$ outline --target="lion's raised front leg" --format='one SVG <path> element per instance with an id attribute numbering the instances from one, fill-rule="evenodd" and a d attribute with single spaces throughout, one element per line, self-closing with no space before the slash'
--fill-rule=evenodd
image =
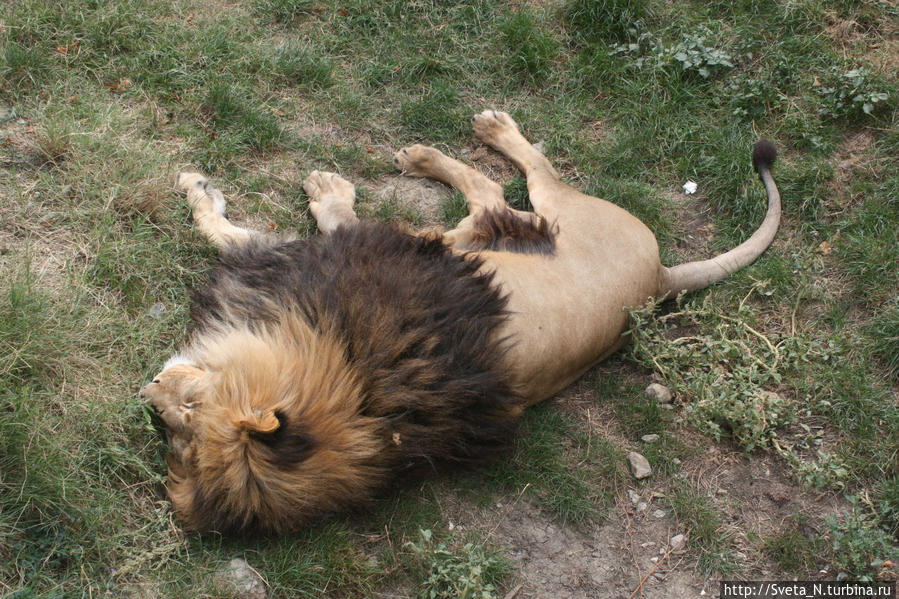
<path id="1" fill-rule="evenodd" d="M 222 193 L 211 184 L 208 179 L 199 173 L 186 172 L 180 174 L 178 180 L 178 187 L 186 192 L 195 225 L 210 241 L 220 249 L 224 249 L 232 245 L 244 243 L 256 234 L 252 231 L 232 225 L 225 215 L 226 202 Z"/>
<path id="2" fill-rule="evenodd" d="M 334 173 L 317 171 L 310 173 L 303 183 L 303 188 L 310 198 L 309 208 L 318 225 L 319 229 L 324 233 L 330 233 L 342 225 L 353 225 L 359 222 L 353 208 L 355 198 L 355 189 L 353 184 Z"/>
<path id="3" fill-rule="evenodd" d="M 438 180 L 460 191 L 465 197 L 469 205 L 469 215 L 487 209 L 500 209 L 506 207 L 501 186 L 473 168 L 446 156 L 435 148 L 416 144 L 400 150 L 394 154 L 394 165 L 406 174 Z"/>
<path id="4" fill-rule="evenodd" d="M 500 228 L 507 233 L 516 228 L 514 224 L 517 220 L 531 227 L 537 224 L 534 214 L 513 209 L 506 204 L 501 186 L 475 169 L 445 155 L 435 148 L 417 144 L 400 150 L 394 156 L 394 165 L 408 175 L 431 178 L 442 182 L 458 190 L 464 195 L 469 206 L 469 215 L 460 221 L 454 229 L 443 234 L 445 242 L 459 249 L 481 249 L 497 245 L 488 240 L 493 232 L 487 230 L 504 219 L 505 223 Z"/>

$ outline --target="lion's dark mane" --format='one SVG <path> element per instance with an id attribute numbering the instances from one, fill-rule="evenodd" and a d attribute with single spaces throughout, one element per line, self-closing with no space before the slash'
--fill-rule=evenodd
<path id="1" fill-rule="evenodd" d="M 384 224 L 362 223 L 310 240 L 279 242 L 256 240 L 227 251 L 205 287 L 194 295 L 191 311 L 192 327 L 196 333 L 224 320 L 230 325 L 274 326 L 285 310 L 298 313 L 317 331 L 335 336 L 343 342 L 348 362 L 358 371 L 363 384 L 362 416 L 381 419 L 386 448 L 397 468 L 433 460 L 474 461 L 493 455 L 510 444 L 519 400 L 500 369 L 507 341 L 497 337 L 497 328 L 505 319 L 506 300 L 493 284 L 492 275 L 477 272 L 482 263 L 475 257 L 455 255 L 440 239 L 414 236 Z M 303 427 L 300 422 L 287 425 Z"/>

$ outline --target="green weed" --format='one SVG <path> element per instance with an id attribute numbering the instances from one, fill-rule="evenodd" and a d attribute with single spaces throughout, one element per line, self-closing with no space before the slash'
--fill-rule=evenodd
<path id="1" fill-rule="evenodd" d="M 454 551 L 444 543 L 436 543 L 431 530 L 420 530 L 418 542 L 407 542 L 406 546 L 426 573 L 418 596 L 424 599 L 492 599 L 497 596 L 497 582 L 503 578 L 510 568 L 509 563 L 494 551 L 487 550 L 483 545 L 470 542 Z"/>
<path id="2" fill-rule="evenodd" d="M 834 555 L 833 565 L 837 570 L 838 576 L 856 580 L 867 581 L 875 579 L 896 566 L 889 566 L 887 562 L 895 564 L 899 554 L 899 547 L 893 544 L 890 536 L 879 527 L 877 518 L 858 496 L 849 497 L 852 508 L 845 518 L 828 517 L 827 521 L 831 532 Z"/>
<path id="3" fill-rule="evenodd" d="M 843 72 L 834 67 L 826 76 L 826 82 L 823 86 L 816 90 L 822 100 L 820 113 L 830 118 L 872 116 L 885 111 L 889 108 L 891 102 L 895 105 L 895 100 L 885 84 L 874 81 L 871 72 L 862 66 Z"/>
<path id="4" fill-rule="evenodd" d="M 722 317 L 694 304 L 688 304 L 681 310 L 650 321 L 653 308 L 631 311 L 636 326 L 629 332 L 634 341 L 629 354 L 642 364 L 656 369 L 672 390 L 693 399 L 684 412 L 688 422 L 719 440 L 723 434 L 731 436 L 747 450 L 771 446 L 780 429 L 796 422 L 796 409 L 789 401 L 765 387 L 775 387 L 781 380 L 781 371 L 797 361 L 811 358 L 826 360 L 830 357 L 822 349 L 795 342 L 774 344 L 749 325 L 753 317 L 745 303 L 735 317 Z M 670 322 L 677 322 L 679 327 L 699 325 L 703 317 L 714 322 L 712 332 L 681 335 L 672 339 Z M 656 322 L 663 328 L 653 328 L 652 322 Z"/>

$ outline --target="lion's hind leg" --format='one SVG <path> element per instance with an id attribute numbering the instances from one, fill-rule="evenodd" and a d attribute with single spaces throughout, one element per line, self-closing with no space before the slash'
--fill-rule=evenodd
<path id="1" fill-rule="evenodd" d="M 560 176 L 550 163 L 548 159 L 523 136 L 515 122 L 509 114 L 500 111 L 486 110 L 472 118 L 474 132 L 479 139 L 505 155 L 525 174 L 530 200 L 536 213 L 553 220 L 558 217 L 558 206 L 555 206 L 560 196 L 560 190 L 570 190 L 568 186 L 560 180 Z"/>
<path id="2" fill-rule="evenodd" d="M 330 233 L 342 225 L 351 226 L 359 222 L 354 210 L 355 192 L 354 185 L 335 173 L 325 172 L 315 170 L 303 182 L 304 191 L 310 196 L 309 208 L 318 225 L 319 229 L 324 233 Z"/>
<path id="3" fill-rule="evenodd" d="M 179 175 L 178 186 L 187 193 L 187 199 L 192 211 L 193 220 L 198 229 L 215 245 L 220 249 L 225 249 L 230 246 L 243 244 L 257 234 L 252 231 L 232 225 L 225 215 L 226 202 L 222 193 L 211 184 L 207 178 L 198 173 L 184 172 Z"/>

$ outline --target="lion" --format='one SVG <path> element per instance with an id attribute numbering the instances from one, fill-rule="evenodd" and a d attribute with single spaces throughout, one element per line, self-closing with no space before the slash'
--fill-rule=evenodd
<path id="1" fill-rule="evenodd" d="M 234 226 L 226 217 L 224 196 L 199 173 L 181 173 L 178 185 L 186 191 L 196 227 L 220 250 L 221 262 L 192 300 L 189 341 L 139 393 L 148 399 L 164 423 L 170 448 L 167 490 L 174 512 L 186 530 L 284 534 L 305 527 L 316 518 L 355 509 L 374 500 L 397 476 L 434 463 L 475 463 L 500 454 L 513 438 L 517 418 L 525 408 L 553 396 L 623 345 L 629 317 L 626 308 L 706 287 L 754 261 L 772 242 L 780 221 L 780 197 L 770 171 L 777 154 L 771 142 L 760 140 L 753 152 L 753 163 L 767 192 L 768 211 L 759 229 L 746 242 L 712 259 L 664 268 L 654 235 L 639 219 L 612 203 L 583 194 L 563 182 L 546 157 L 525 139 L 514 120 L 504 112 L 486 110 L 472 118 L 475 136 L 508 157 L 525 175 L 533 213 L 513 209 L 504 202 L 501 185 L 434 148 L 415 144 L 394 154 L 395 166 L 407 175 L 437 179 L 463 193 L 470 213 L 450 232 L 413 234 L 391 225 L 360 222 L 354 211 L 355 187 L 337 174 L 314 171 L 302 183 L 321 235 L 304 241 L 278 238 Z"/>

